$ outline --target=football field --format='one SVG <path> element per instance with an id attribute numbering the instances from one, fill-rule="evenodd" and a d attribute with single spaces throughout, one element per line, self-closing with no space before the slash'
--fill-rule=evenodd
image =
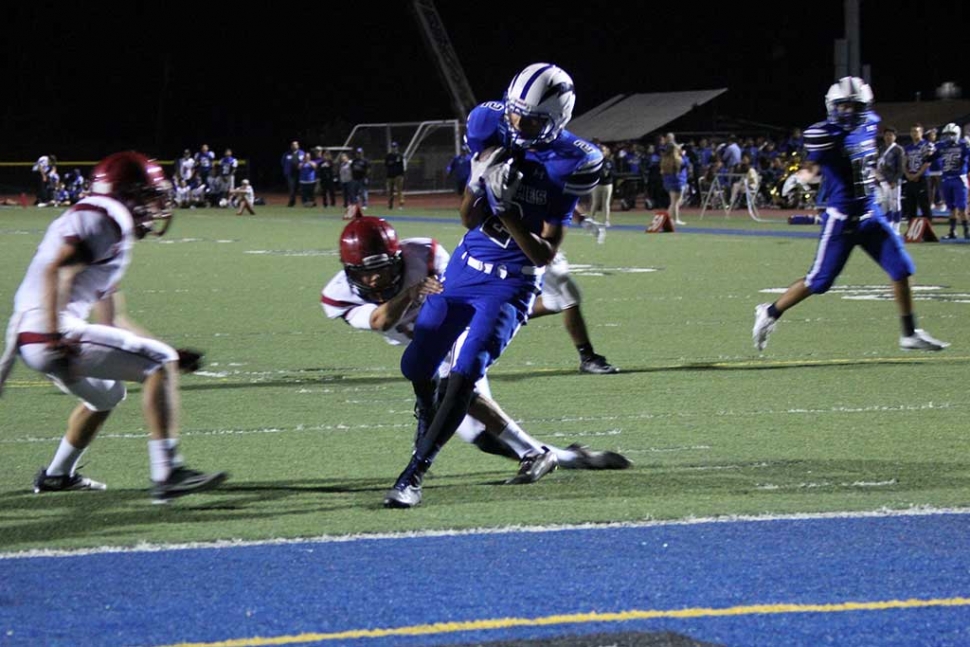
<path id="1" fill-rule="evenodd" d="M 182 378 L 182 431 L 185 460 L 195 469 L 229 471 L 225 487 L 158 507 L 149 502 L 147 439 L 136 383 L 82 460 L 84 474 L 108 484 L 107 491 L 33 495 L 31 479 L 53 456 L 74 401 L 18 363 L 0 402 L 0 583 L 0 644 L 470 644 L 608 630 L 674 632 L 708 644 L 783 644 L 966 644 L 970 585 L 964 544 L 970 507 L 970 371 L 970 244 L 908 244 L 918 269 L 913 282 L 919 326 L 953 346 L 937 354 L 900 351 L 898 318 L 887 276 L 859 250 L 829 294 L 814 296 L 784 315 L 763 354 L 752 346 L 753 312 L 809 269 L 817 228 L 686 211 L 687 226 L 666 234 L 643 234 L 649 214 L 618 212 L 603 244 L 576 227 L 562 245 L 583 295 L 582 308 L 595 349 L 622 370 L 618 375 L 585 375 L 559 316 L 538 318 L 523 328 L 489 374 L 494 399 L 535 438 L 562 447 L 574 442 L 624 453 L 634 465 L 623 471 L 558 470 L 533 485 L 504 486 L 518 466 L 453 438 L 435 463 L 418 509 L 385 510 L 381 499 L 409 458 L 414 429 L 412 391 L 398 370 L 402 348 L 323 316 L 319 291 L 337 271 L 341 210 L 264 207 L 244 218 L 222 209 L 180 211 L 167 236 L 138 243 L 123 285 L 131 317 L 172 346 L 204 349 L 206 367 Z M 117 596 L 152 596 L 148 584 L 169 573 L 214 593 L 198 597 L 171 630 L 139 629 L 148 616 L 138 607 L 111 620 L 127 630 L 99 643 L 89 608 L 72 615 L 52 596 L 75 633 L 62 636 L 19 601 L 65 569 L 110 592 L 112 567 L 120 569 L 113 582 L 142 582 Z M 47 224 L 60 212 L 35 208 L 0 210 L 0 320 L 7 321 L 17 286 Z M 453 210 L 382 211 L 378 202 L 367 215 L 386 216 L 401 237 L 432 236 L 450 250 L 463 232 Z M 273 609 L 248 616 L 225 596 L 290 583 L 314 597 L 314 607 L 280 604 L 280 590 L 265 591 Z M 667 533 L 698 549 L 636 555 L 634 529 L 661 545 Z M 269 546 L 292 552 L 311 543 L 318 554 L 336 551 L 322 564 L 259 554 Z M 409 607 L 407 578 L 442 597 Z M 728 628 L 711 617 L 768 618 Z M 909 581 L 872 574 L 912 566 Z M 484 622 L 436 632 L 427 628 L 450 622 Z M 548 576 L 560 598 L 533 588 Z M 845 605 L 839 620 L 814 605 Z M 788 614 L 802 614 L 818 621 L 786 625 Z M 410 633 L 365 633 L 395 627 L 426 628 Z M 552 577 L 557 571 L 576 579 L 575 590 Z M 498 599 L 518 599 L 518 606 L 490 606 Z M 538 619 L 534 624 L 499 621 L 512 617 Z M 746 540 L 732 533 L 757 529 Z M 542 542 L 553 535 L 575 542 Z"/>

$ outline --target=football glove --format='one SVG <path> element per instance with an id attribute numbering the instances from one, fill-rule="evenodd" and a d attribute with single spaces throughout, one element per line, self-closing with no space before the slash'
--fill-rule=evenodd
<path id="1" fill-rule="evenodd" d="M 198 350 L 185 348 L 177 349 L 178 357 L 178 367 L 181 373 L 192 373 L 201 369 L 203 365 L 204 353 Z"/>
<path id="2" fill-rule="evenodd" d="M 468 183 L 468 188 L 478 197 L 484 196 L 484 191 L 481 185 L 481 180 L 488 169 L 493 166 L 501 163 L 506 157 L 506 150 L 501 147 L 493 147 L 474 154 L 471 160 L 471 170 Z"/>
<path id="3" fill-rule="evenodd" d="M 495 216 L 503 213 L 510 207 L 523 176 L 521 172 L 513 168 L 513 160 L 509 159 L 499 164 L 488 167 L 480 181 L 481 186 L 491 211 Z"/>

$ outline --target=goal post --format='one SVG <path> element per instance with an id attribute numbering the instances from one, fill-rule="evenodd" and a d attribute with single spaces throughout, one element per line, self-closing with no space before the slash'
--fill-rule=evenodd
<path id="1" fill-rule="evenodd" d="M 398 142 L 405 162 L 404 193 L 442 193 L 454 191 L 453 183 L 447 176 L 447 165 L 460 152 L 463 139 L 462 123 L 456 119 L 411 122 L 364 123 L 354 126 L 343 145 L 353 150 L 362 147 L 365 157 L 371 162 L 370 191 L 380 193 L 385 191 L 386 172 L 384 161 L 392 142 Z"/>

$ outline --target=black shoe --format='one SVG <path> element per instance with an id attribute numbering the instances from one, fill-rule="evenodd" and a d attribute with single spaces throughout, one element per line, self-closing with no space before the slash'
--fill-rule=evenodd
<path id="1" fill-rule="evenodd" d="M 203 473 L 184 467 L 175 467 L 165 481 L 154 482 L 150 490 L 152 502 L 158 504 L 164 504 L 173 499 L 188 495 L 213 489 L 225 481 L 228 475 L 224 472 L 208 473 Z"/>
<path id="2" fill-rule="evenodd" d="M 79 473 L 68 475 L 48 476 L 42 467 L 35 477 L 33 484 L 34 493 L 62 491 L 95 490 L 106 490 L 106 484 L 85 477 Z"/>
<path id="3" fill-rule="evenodd" d="M 624 456 L 616 452 L 592 450 L 578 443 L 573 443 L 566 448 L 575 453 L 576 457 L 567 461 L 560 461 L 560 466 L 565 469 L 608 470 L 628 469 L 633 464 Z"/>
<path id="4" fill-rule="evenodd" d="M 949 232 L 948 234 L 942 237 L 942 240 L 955 240 L 957 237 L 954 232 Z"/>
<path id="5" fill-rule="evenodd" d="M 408 465 L 398 478 L 393 487 L 386 493 L 383 504 L 387 508 L 399 508 L 403 509 L 415 507 L 421 503 L 422 497 L 421 486 L 424 474 L 430 466 L 429 461 L 420 461 L 413 455 Z"/>
<path id="6" fill-rule="evenodd" d="M 614 374 L 619 372 L 619 369 L 608 363 L 605 357 L 601 355 L 595 354 L 590 357 L 581 361 L 579 370 L 584 373 L 595 374 Z"/>
<path id="7" fill-rule="evenodd" d="M 519 472 L 513 477 L 504 482 L 510 485 L 533 483 L 537 481 L 547 474 L 555 470 L 558 466 L 558 460 L 555 454 L 547 448 L 543 447 L 543 452 L 529 455 L 521 459 Z"/>

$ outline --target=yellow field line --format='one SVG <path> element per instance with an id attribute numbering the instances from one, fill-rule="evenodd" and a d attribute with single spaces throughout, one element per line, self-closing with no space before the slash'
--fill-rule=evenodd
<path id="1" fill-rule="evenodd" d="M 205 643 L 180 643 L 162 647 L 259 647 L 363 638 L 379 638 L 395 636 L 414 636 L 512 628 L 627 621 L 650 619 L 685 619 L 770 614 L 811 613 L 824 613 L 936 607 L 955 607 L 970 606 L 970 598 L 951 598 L 922 600 L 918 599 L 822 604 L 776 604 L 746 605 L 723 608 L 692 608 L 669 610 L 633 610 L 611 613 L 583 613 L 530 618 L 505 618 L 428 624 L 386 629 L 365 629 L 328 633 L 305 633 L 288 636 L 247 638 Z"/>

